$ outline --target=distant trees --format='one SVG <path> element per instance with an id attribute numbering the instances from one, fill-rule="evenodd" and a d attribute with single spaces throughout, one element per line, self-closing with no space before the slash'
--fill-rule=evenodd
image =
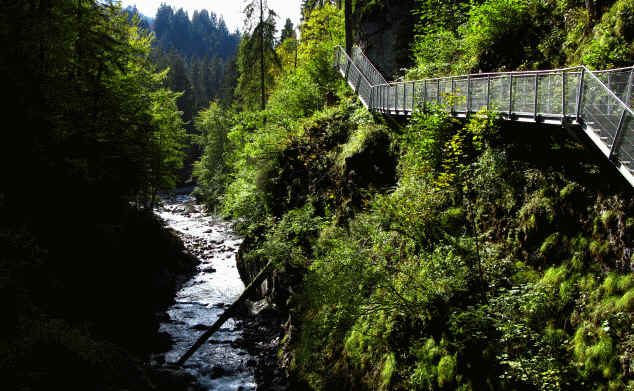
<path id="1" fill-rule="evenodd" d="M 288 38 L 295 37 L 295 32 L 293 24 L 290 18 L 286 18 L 285 24 L 281 32 L 280 39 L 280 43 L 285 41 Z"/>
<path id="2" fill-rule="evenodd" d="M 170 69 L 169 76 L 166 81 L 166 86 L 175 91 L 183 92 L 178 101 L 178 107 L 183 113 L 183 118 L 190 129 L 196 112 L 208 106 L 210 101 L 217 100 L 229 106 L 234 98 L 231 90 L 223 87 L 225 85 L 235 85 L 234 58 L 241 38 L 239 32 L 230 33 L 222 17 L 206 10 L 194 11 L 191 20 L 183 9 L 176 10 L 170 6 L 162 4 L 155 17 L 153 27 L 156 37 L 153 47 L 152 61 L 162 69 Z M 225 80 L 232 76 L 234 80 Z"/>
<path id="3" fill-rule="evenodd" d="M 156 37 L 152 44 L 151 61 L 161 70 L 169 69 L 167 78 L 163 80 L 164 87 L 181 93 L 176 96 L 178 108 L 182 113 L 183 125 L 190 134 L 195 134 L 194 119 L 198 111 L 207 108 L 212 101 L 218 101 L 224 108 L 232 105 L 234 98 L 234 90 L 237 83 L 237 66 L 235 58 L 241 38 L 239 31 L 229 32 L 223 18 L 208 10 L 194 11 L 191 20 L 186 11 L 163 4 L 159 7 L 152 24 L 148 23 L 149 19 L 141 15 L 135 20 L 133 16 L 139 13 L 134 7 L 126 9 L 128 13 L 128 19 L 141 28 L 153 31 Z M 198 157 L 199 151 L 196 145 L 192 145 L 185 155 L 185 166 L 181 173 L 182 179 L 190 178 L 193 163 Z"/>
<path id="4" fill-rule="evenodd" d="M 299 42 L 292 21 L 287 18 L 285 25 L 281 33 L 279 44 L 277 45 L 276 50 L 281 64 L 280 71 L 286 73 L 297 68 Z"/>
<path id="5" fill-rule="evenodd" d="M 206 10 L 194 11 L 190 22 L 188 14 L 181 8 L 177 10 L 163 3 L 157 12 L 153 28 L 156 35 L 156 46 L 165 51 L 175 50 L 187 58 L 200 58 L 217 56 L 225 61 L 235 55 L 240 38 L 238 32 L 230 33 L 222 17 Z"/>

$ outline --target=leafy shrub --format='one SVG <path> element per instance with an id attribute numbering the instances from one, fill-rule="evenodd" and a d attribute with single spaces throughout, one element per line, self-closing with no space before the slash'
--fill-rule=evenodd
<path id="1" fill-rule="evenodd" d="M 634 60 L 634 44 L 633 46 L 634 33 L 634 2 L 630 0 L 621 0 L 615 2 L 609 10 L 603 16 L 599 24 L 595 26 L 592 32 L 592 36 L 587 45 L 583 48 L 582 55 L 583 62 L 588 65 L 599 69 L 613 68 L 631 65 Z"/>

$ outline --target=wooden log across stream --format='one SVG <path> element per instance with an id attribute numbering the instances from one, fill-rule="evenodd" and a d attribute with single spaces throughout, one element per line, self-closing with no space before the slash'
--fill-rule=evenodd
<path id="1" fill-rule="evenodd" d="M 205 342 L 208 339 L 230 318 L 232 317 L 234 313 L 241 303 L 245 301 L 247 297 L 249 297 L 251 293 L 266 277 L 273 265 L 273 261 L 269 261 L 267 264 L 258 274 L 238 298 L 198 339 L 192 346 L 176 363 L 177 366 L 182 366 L 191 355 L 197 351 Z"/>

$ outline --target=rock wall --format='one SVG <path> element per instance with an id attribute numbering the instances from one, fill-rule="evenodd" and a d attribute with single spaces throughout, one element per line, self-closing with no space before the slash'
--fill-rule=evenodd
<path id="1" fill-rule="evenodd" d="M 355 27 L 354 42 L 362 48 L 366 54 L 383 74 L 388 81 L 392 80 L 401 75 L 400 69 L 411 65 L 410 52 L 410 46 L 413 41 L 416 17 L 411 14 L 416 7 L 416 0 L 384 0 L 377 3 L 370 0 L 357 0 L 354 11 Z"/>

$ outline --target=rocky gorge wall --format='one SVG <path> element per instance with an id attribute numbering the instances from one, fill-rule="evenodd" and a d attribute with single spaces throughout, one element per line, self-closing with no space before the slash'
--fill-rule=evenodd
<path id="1" fill-rule="evenodd" d="M 388 81 L 395 79 L 399 74 L 400 69 L 411 65 L 410 52 L 409 48 L 414 36 L 414 26 L 417 19 L 412 13 L 416 6 L 416 0 L 388 0 L 378 3 L 367 0 L 357 0 L 353 16 L 356 29 L 354 36 L 354 43 L 358 44 L 372 60 Z"/>

